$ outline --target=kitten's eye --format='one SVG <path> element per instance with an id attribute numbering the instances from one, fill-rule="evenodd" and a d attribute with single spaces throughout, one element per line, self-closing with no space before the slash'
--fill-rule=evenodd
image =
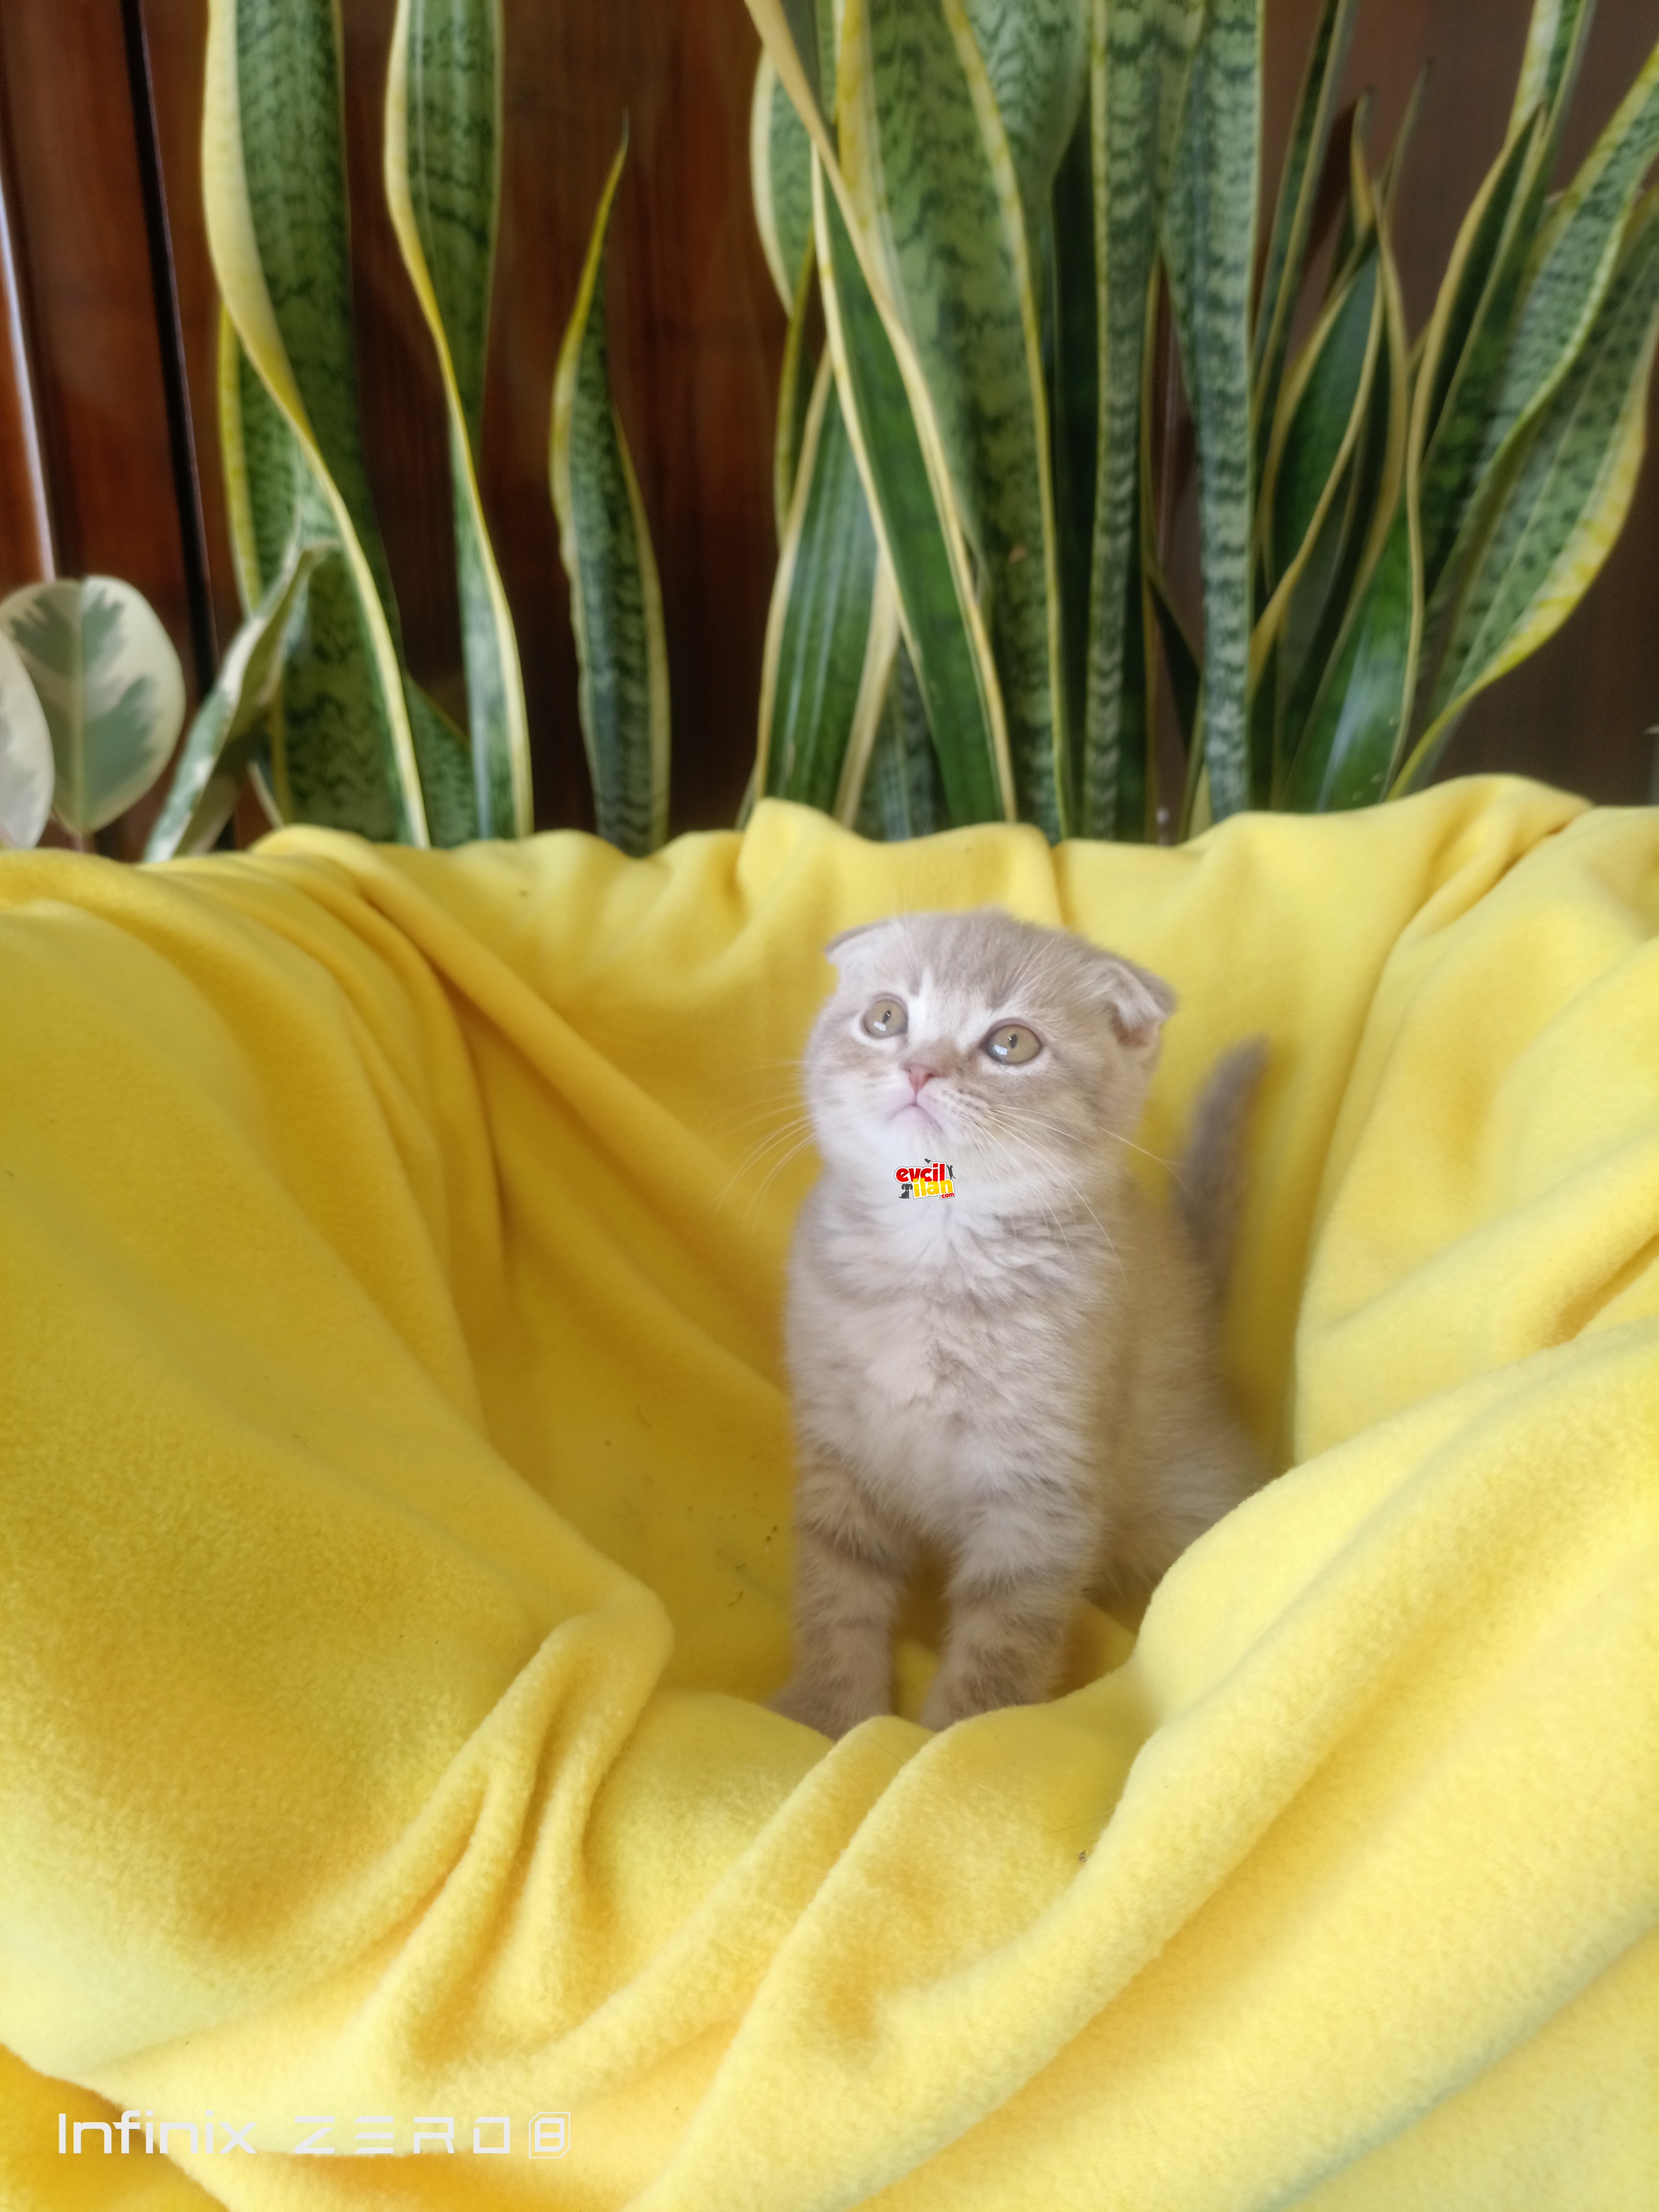
<path id="1" fill-rule="evenodd" d="M 908 1029 L 908 1013 L 902 1002 L 894 998 L 884 997 L 872 1003 L 862 1018 L 861 1027 L 867 1035 L 878 1038 L 896 1036 L 905 1033 Z"/>
<path id="2" fill-rule="evenodd" d="M 1003 1064 L 1020 1064 L 1034 1059 L 1042 1048 L 1042 1042 L 1032 1030 L 1019 1024 L 1002 1024 L 988 1034 L 983 1042 L 983 1049 L 993 1059 Z"/>

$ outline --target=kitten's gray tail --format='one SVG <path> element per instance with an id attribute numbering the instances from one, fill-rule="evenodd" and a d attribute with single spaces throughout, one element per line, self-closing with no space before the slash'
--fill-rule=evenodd
<path id="1" fill-rule="evenodd" d="M 1258 1036 L 1228 1051 L 1218 1062 L 1197 1105 L 1186 1149 L 1175 1179 L 1176 1211 L 1218 1296 L 1224 1294 L 1244 1187 L 1243 1142 L 1245 1127 L 1269 1054 L 1267 1039 Z"/>

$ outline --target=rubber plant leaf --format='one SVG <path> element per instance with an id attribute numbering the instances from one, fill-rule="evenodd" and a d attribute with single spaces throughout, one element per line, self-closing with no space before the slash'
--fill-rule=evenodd
<path id="1" fill-rule="evenodd" d="M 178 653 L 152 609 L 137 589 L 115 579 L 96 577 L 29 584 L 0 602 L 0 630 L 20 655 L 46 720 L 55 763 L 53 810 L 69 830 L 84 837 L 114 819 L 147 792 L 166 766 L 184 724 L 186 693 Z"/>
<path id="2" fill-rule="evenodd" d="M 1395 781 L 1398 792 L 1419 787 L 1431 772 L 1458 716 L 1474 696 L 1534 651 L 1565 620 L 1606 559 L 1630 506 L 1645 445 L 1647 388 L 1659 325 L 1659 187 L 1644 197 L 1632 218 L 1618 263 L 1589 332 L 1569 371 L 1536 416 L 1509 478 L 1493 496 L 1477 553 L 1470 561 L 1437 677 L 1430 725 Z"/>
<path id="3" fill-rule="evenodd" d="M 503 40 L 501 0 L 398 0 L 388 69 L 385 109 L 385 185 L 395 234 L 434 343 L 446 401 L 457 569 L 477 834 L 526 836 L 534 826 L 526 706 L 515 632 L 483 514 L 479 474 L 489 313 L 500 200 Z"/>
<path id="4" fill-rule="evenodd" d="M 562 344 L 555 378 L 550 441 L 550 479 L 579 659 L 579 704 L 599 834 L 635 856 L 657 848 L 666 836 L 669 793 L 670 708 L 667 658 L 658 574 L 639 486 L 610 391 L 604 297 L 605 258 L 609 222 L 628 149 L 625 129 L 595 217 L 574 310 Z"/>
<path id="5" fill-rule="evenodd" d="M 279 411 L 304 460 L 307 493 L 325 509 L 340 553 L 314 573 L 307 596 L 306 668 L 285 688 L 290 803 L 300 817 L 423 846 L 429 839 L 404 696 L 398 615 L 368 488 L 358 408 L 342 128 L 339 24 L 334 0 L 210 0 L 203 140 L 204 193 L 210 250 L 222 298 L 249 361 Z M 305 535 L 322 535 L 302 514 Z"/>
<path id="6" fill-rule="evenodd" d="M 1171 295 L 1196 434 L 1200 555 L 1205 614 L 1204 738 L 1211 817 L 1222 820 L 1250 803 L 1249 681 L 1250 628 L 1253 448 L 1251 428 L 1249 296 L 1254 265 L 1261 101 L 1261 0 L 1213 0 L 1194 60 L 1164 228 Z"/>
<path id="7" fill-rule="evenodd" d="M 8 638 L 0 635 L 0 848 L 27 849 L 37 845 L 51 814 L 55 774 L 53 748 L 46 718 L 22 659 Z"/>

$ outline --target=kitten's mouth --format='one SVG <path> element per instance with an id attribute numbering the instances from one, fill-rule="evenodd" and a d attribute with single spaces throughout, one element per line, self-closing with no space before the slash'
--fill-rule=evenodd
<path id="1" fill-rule="evenodd" d="M 913 1115 L 930 1129 L 937 1129 L 939 1126 L 936 1120 L 916 1098 L 913 1097 L 899 1106 L 889 1118 L 895 1121 Z"/>

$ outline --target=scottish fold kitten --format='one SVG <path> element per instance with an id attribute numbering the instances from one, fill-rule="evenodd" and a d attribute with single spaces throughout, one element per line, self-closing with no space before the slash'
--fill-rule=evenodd
<path id="1" fill-rule="evenodd" d="M 840 981 L 808 1040 L 805 1086 L 824 1171 L 803 1206 L 792 1255 L 787 1335 L 798 1455 L 794 1674 L 774 1707 L 835 1735 L 890 1707 L 892 1618 L 917 1551 L 926 1544 L 949 1558 L 950 1633 L 921 1718 L 935 1729 L 988 1708 L 1041 1699 L 1052 1690 L 1074 1602 L 1087 1591 L 1152 1581 L 1260 1479 L 1254 1449 L 1227 1410 L 1217 1371 L 1217 1320 L 1237 1200 L 1237 1139 L 1263 1058 L 1252 1045 L 1224 1060 L 1200 1104 L 1171 1215 L 1148 1200 L 1125 1167 L 1174 993 L 1153 975 L 1076 936 L 985 909 L 912 915 L 846 933 L 828 947 Z"/>

